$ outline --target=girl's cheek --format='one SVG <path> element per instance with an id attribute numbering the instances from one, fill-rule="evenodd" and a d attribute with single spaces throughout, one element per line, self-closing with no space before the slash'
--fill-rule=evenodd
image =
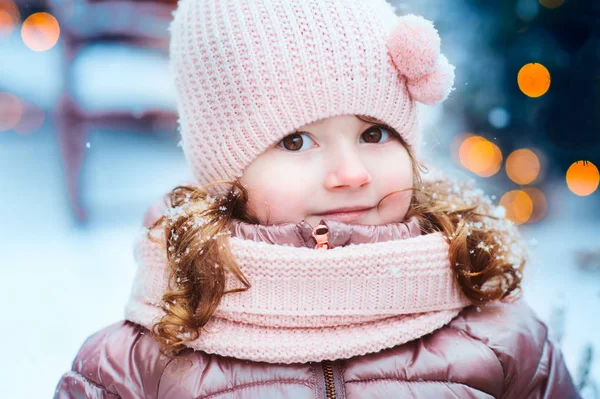
<path id="1" fill-rule="evenodd" d="M 298 222 L 303 216 L 303 206 L 304 204 L 300 195 L 292 195 L 295 193 L 288 191 L 281 191 L 282 187 L 280 186 L 271 190 L 268 187 L 265 191 L 255 192 L 250 196 L 251 209 L 254 209 L 262 224 L 270 224 L 290 222 Z"/>
<path id="2" fill-rule="evenodd" d="M 310 204 L 309 199 L 310 194 L 313 190 L 309 187 L 309 180 L 306 175 L 311 173 L 295 165 L 272 165 L 270 167 L 253 170 L 252 188 L 249 188 L 249 206 L 255 211 L 262 223 L 272 223 L 295 222 L 301 219 L 304 215 L 305 208 Z"/>
<path id="3" fill-rule="evenodd" d="M 393 223 L 402 221 L 408 210 L 412 194 L 410 190 L 395 193 L 388 195 L 390 193 L 401 189 L 411 187 L 401 187 L 397 185 L 393 185 L 388 188 L 381 197 L 387 196 L 380 204 L 378 211 L 381 223 Z"/>
<path id="4" fill-rule="evenodd" d="M 381 203 L 379 209 L 379 214 L 383 223 L 399 222 L 403 220 L 408 210 L 413 193 L 411 189 L 413 186 L 413 175 L 412 164 L 407 154 L 402 154 L 406 156 L 396 157 L 395 161 L 391 159 L 386 162 L 387 165 L 394 165 L 394 167 L 388 168 L 379 176 L 381 184 L 380 188 L 380 198 L 387 196 Z M 400 192 L 397 190 L 405 190 Z"/>

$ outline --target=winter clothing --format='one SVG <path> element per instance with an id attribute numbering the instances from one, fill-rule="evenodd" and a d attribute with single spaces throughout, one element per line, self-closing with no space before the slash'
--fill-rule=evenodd
<path id="1" fill-rule="evenodd" d="M 206 326 L 206 330 L 219 332 L 203 334 L 187 346 L 205 352 L 250 360 L 277 363 L 291 363 L 345 358 L 377 351 L 410 341 L 433 331 L 446 324 L 470 303 L 464 296 L 457 283 L 448 260 L 448 245 L 440 233 L 420 236 L 417 220 L 412 219 L 412 229 L 402 223 L 375 226 L 355 225 L 323 221 L 329 228 L 333 248 L 329 250 L 314 250 L 314 240 L 299 239 L 311 235 L 312 227 L 304 221 L 296 225 L 288 224 L 283 227 L 261 226 L 235 221 L 232 234 L 242 234 L 229 239 L 230 247 L 239 268 L 253 285 L 248 291 L 224 296 L 215 315 Z M 163 294 L 167 292 L 168 272 L 165 247 L 143 236 L 138 245 L 137 256 L 139 267 L 132 296 L 126 308 L 126 318 L 149 329 L 164 315 L 161 305 Z M 256 242 L 267 240 L 278 242 L 282 236 L 284 241 L 308 242 L 309 248 Z M 228 271 L 226 291 L 244 286 Z M 367 241 L 380 240 L 369 245 L 337 246 L 340 241 Z M 411 231 L 417 236 L 409 237 Z"/>
<path id="2" fill-rule="evenodd" d="M 537 320 L 525 303 L 521 301 L 514 304 L 497 303 L 477 309 L 472 307 L 466 309 L 449 324 L 428 335 L 408 343 L 378 352 L 343 360 L 289 364 L 276 364 L 224 357 L 186 349 L 178 359 L 171 361 L 159 357 L 157 344 L 145 328 L 128 321 L 118 322 L 91 336 L 84 344 L 73 363 L 73 369 L 64 375 L 58 385 L 55 399 L 93 398 L 98 399 L 243 399 L 250 398 L 273 399 L 297 399 L 332 398 L 326 387 L 332 387 L 338 399 L 438 398 L 579 399 L 559 350 L 548 338 L 546 326 Z"/>
<path id="3" fill-rule="evenodd" d="M 227 309 L 249 305 L 248 320 L 243 320 L 241 312 L 225 312 L 233 321 L 250 323 L 244 329 L 240 324 L 234 328 L 223 322 L 201 334 L 216 338 L 191 344 L 208 346 L 213 352 L 236 353 L 235 357 L 186 348 L 175 361 L 159 356 L 157 343 L 146 328 L 130 321 L 116 323 L 95 334 L 86 341 L 73 363 L 72 370 L 64 375 L 58 385 L 55 398 L 157 398 L 381 398 L 554 398 L 558 399 L 579 398 L 559 350 L 548 338 L 547 329 L 522 300 L 512 304 L 496 303 L 478 308 L 466 306 L 457 317 L 434 331 L 419 330 L 412 340 L 392 347 L 376 344 L 384 335 L 390 343 L 395 339 L 385 328 L 369 330 L 368 325 L 385 324 L 385 319 L 367 317 L 350 332 L 349 321 L 339 317 L 344 303 L 353 310 L 378 309 L 402 311 L 402 302 L 386 301 L 399 295 L 385 280 L 417 285 L 410 289 L 422 290 L 418 279 L 413 281 L 404 268 L 409 245 L 431 237 L 414 234 L 414 222 L 374 226 L 352 225 L 326 220 L 333 248 L 329 250 L 309 249 L 316 243 L 309 234 L 311 227 L 304 223 L 253 227 L 237 221 L 231 225 L 232 249 L 243 260 L 241 269 L 259 279 L 248 278 L 258 295 L 243 293 L 227 294 L 240 299 L 222 302 Z M 381 301 L 369 301 L 369 296 L 348 296 L 361 299 L 360 303 L 347 302 L 343 284 L 330 284 L 332 317 L 311 318 L 305 307 L 311 296 L 286 297 L 298 306 L 301 317 L 273 317 L 265 312 L 261 318 L 256 309 L 273 310 L 275 316 L 283 314 L 282 309 L 292 305 L 280 298 L 284 291 L 275 291 L 266 301 L 261 295 L 267 292 L 258 270 L 269 270 L 260 264 L 278 261 L 287 276 L 294 270 L 292 257 L 284 256 L 289 251 L 303 251 L 303 256 L 313 260 L 312 271 L 306 273 L 309 280 L 316 279 L 315 268 L 320 271 L 324 282 L 343 270 L 334 262 L 330 270 L 319 269 L 319 257 L 347 255 L 358 261 L 355 265 L 347 263 L 347 277 L 353 277 L 364 267 L 371 279 L 350 279 Z M 332 331 L 341 331 L 333 341 L 326 334 L 314 336 L 309 342 L 303 332 L 306 322 L 325 323 L 339 323 Z M 412 266 L 422 274 L 438 267 L 438 251 L 412 257 Z M 294 329 L 294 324 L 300 324 L 298 337 L 304 346 L 294 345 L 293 340 L 277 330 Z M 248 336 L 260 341 L 260 336 L 254 333 L 258 328 L 271 339 L 269 352 L 260 351 L 269 346 L 250 341 Z M 138 286 L 132 293 L 133 304 L 149 293 Z M 158 259 L 158 252 L 151 256 L 138 247 L 138 260 Z M 424 303 L 435 303 L 441 292 L 428 291 L 433 297 L 423 296 Z M 376 248 L 380 250 L 370 255 L 371 263 L 355 255 Z M 399 266 L 399 277 L 391 274 L 378 265 Z M 303 353 L 306 358 L 327 359 L 287 363 Z M 390 263 L 386 255 L 398 247 L 398 260 Z M 284 360 L 276 363 L 250 360 L 261 357 Z M 263 325 L 267 322 L 286 325 L 270 330 Z M 279 273 L 271 273 L 274 283 L 284 282 Z M 399 323 L 398 336 L 406 335 L 405 324 Z M 325 308 L 322 296 L 315 309 L 322 312 Z M 379 287 L 393 292 L 388 296 L 378 294 Z M 142 264 L 141 269 L 156 277 L 156 273 Z M 362 353 L 348 358 L 342 356 L 357 350 Z M 295 352 L 288 356 L 279 348 L 288 348 Z M 321 339 L 326 340 L 333 348 L 328 352 Z M 314 284 L 316 295 L 327 293 Z M 232 330 L 238 334 L 234 339 L 226 337 Z M 135 280 L 148 278 L 139 272 Z M 442 285 L 451 292 L 452 286 Z M 358 346 L 362 340 L 368 345 Z M 305 260 L 298 265 L 309 265 Z"/>
<path id="4" fill-rule="evenodd" d="M 384 0 L 321 0 L 317 1 L 241 0 L 180 0 L 171 25 L 170 67 L 174 80 L 183 150 L 198 185 L 237 178 L 256 156 L 302 126 L 324 118 L 347 114 L 373 117 L 386 123 L 401 135 L 417 157 L 419 149 L 420 136 L 415 101 L 431 104 L 443 101 L 452 89 L 455 69 L 440 52 L 440 37 L 431 22 L 414 15 L 396 16 L 393 7 Z M 221 194 L 225 187 L 217 186 L 208 190 Z"/>

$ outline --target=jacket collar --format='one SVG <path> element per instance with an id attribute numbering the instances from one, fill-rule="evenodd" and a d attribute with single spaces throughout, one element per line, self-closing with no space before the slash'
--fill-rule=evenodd
<path id="1" fill-rule="evenodd" d="M 406 239 L 421 235 L 420 227 L 416 216 L 404 221 L 379 225 L 349 224 L 333 220 L 321 219 L 320 225 L 324 225 L 328 231 L 328 243 L 333 247 Z M 270 225 L 262 225 L 247 223 L 237 219 L 233 219 L 230 225 L 230 231 L 232 236 L 237 238 L 280 245 L 314 248 L 317 242 L 313 234 L 317 226 L 313 227 L 307 221 L 303 220 L 297 223 L 286 223 Z"/>

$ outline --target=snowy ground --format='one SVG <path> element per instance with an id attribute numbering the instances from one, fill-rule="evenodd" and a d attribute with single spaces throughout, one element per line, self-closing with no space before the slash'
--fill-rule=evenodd
<path id="1" fill-rule="evenodd" d="M 89 220 L 85 228 L 75 223 L 68 209 L 63 171 L 52 122 L 48 120 L 41 130 L 29 136 L 21 136 L 11 132 L 0 134 L 0 250 L 3 254 L 1 262 L 0 295 L 5 307 L 0 339 L 3 346 L 3 360 L 0 364 L 0 398 L 35 398 L 50 397 L 61 374 L 69 369 L 74 356 L 85 338 L 98 329 L 121 319 L 135 269 L 132 254 L 132 245 L 147 206 L 165 192 L 188 178 L 181 152 L 174 140 L 126 132 L 95 132 L 87 139 L 90 143 L 83 171 L 83 198 L 89 210 Z M 526 238 L 538 240 L 533 262 L 526 274 L 525 296 L 544 321 L 554 325 L 558 306 L 565 309 L 562 346 L 567 364 L 575 379 L 579 379 L 578 364 L 588 343 L 595 347 L 592 375 L 600 382 L 600 272 L 581 271 L 575 264 L 575 251 L 581 249 L 598 249 L 600 228 L 598 194 L 584 199 L 570 194 L 559 180 L 547 199 L 555 207 L 550 220 L 523 230 Z M 0 90 L 10 91 L 48 109 L 57 91 L 55 76 L 52 71 L 58 64 L 56 53 L 30 54 L 19 49 L 16 43 L 2 42 L 2 50 L 19 66 L 10 70 L 9 62 L 0 64 Z M 33 71 L 25 72 L 20 65 L 30 65 Z"/>

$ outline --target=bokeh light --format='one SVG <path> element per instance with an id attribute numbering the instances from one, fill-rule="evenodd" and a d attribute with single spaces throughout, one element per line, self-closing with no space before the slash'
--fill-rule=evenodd
<path id="1" fill-rule="evenodd" d="M 488 120 L 491 125 L 498 129 L 506 128 L 510 122 L 510 114 L 504 108 L 500 107 L 495 107 L 489 112 L 488 116 Z"/>
<path id="2" fill-rule="evenodd" d="M 545 94 L 549 89 L 551 81 L 550 73 L 542 64 L 536 63 L 530 63 L 523 66 L 518 73 L 518 84 L 521 91 L 526 95 L 533 98 L 539 97 Z"/>
<path id="3" fill-rule="evenodd" d="M 600 175 L 597 167 L 592 162 L 580 160 L 572 164 L 569 168 L 566 174 L 566 181 L 569 188 L 574 194 L 581 196 L 586 196 L 591 194 L 597 189 L 600 182 Z"/>
<path id="4" fill-rule="evenodd" d="M 486 139 L 480 136 L 471 136 L 463 140 L 458 150 L 460 162 L 465 168 L 481 177 L 489 177 L 494 175 L 500 170 L 502 162 L 502 154 L 498 146 Z"/>
<path id="5" fill-rule="evenodd" d="M 531 183 L 538 177 L 540 170 L 540 163 L 539 159 L 535 153 L 528 149 L 520 149 L 511 153 L 507 158 L 505 166 L 508 177 L 517 184 L 522 185 L 526 185 Z"/>
<path id="6" fill-rule="evenodd" d="M 508 192 L 501 197 L 499 204 L 506 209 L 506 217 L 516 224 L 522 224 L 528 221 L 532 215 L 533 211 L 533 201 L 525 191 L 521 190 L 514 190 Z"/>
<path id="7" fill-rule="evenodd" d="M 526 193 L 532 201 L 533 207 L 532 213 L 530 219 L 529 217 L 528 223 L 534 223 L 540 221 L 546 215 L 547 209 L 547 201 L 546 196 L 542 190 L 532 187 L 526 187 L 521 190 Z"/>
<path id="8" fill-rule="evenodd" d="M 471 133 L 459 133 L 454 136 L 451 141 L 450 146 L 450 154 L 452 159 L 455 164 L 462 166 L 460 159 L 459 152 L 460 147 L 464 140 L 470 137 L 475 136 Z"/>
<path id="9" fill-rule="evenodd" d="M 12 0 L 0 0 L 0 37 L 8 37 L 13 31 L 20 22 L 20 14 L 18 8 Z"/>
<path id="10" fill-rule="evenodd" d="M 23 110 L 23 106 L 21 100 L 15 96 L 9 93 L 4 92 L 0 92 L 0 131 L 7 131 L 12 129 L 20 122 Z"/>
<path id="11" fill-rule="evenodd" d="M 20 121 L 13 129 L 16 132 L 23 135 L 28 135 L 34 133 L 40 129 L 44 122 L 46 117 L 44 110 L 30 103 L 22 102 L 22 109 L 23 109 Z"/>
<path id="12" fill-rule="evenodd" d="M 536 18 L 539 12 L 539 4 L 534 0 L 517 0 L 516 7 L 516 13 L 518 17 L 522 20 L 526 22 L 530 22 Z"/>
<path id="13" fill-rule="evenodd" d="M 564 0 L 539 0 L 539 3 L 543 6 L 550 9 L 554 9 L 559 7 L 564 4 Z"/>
<path id="14" fill-rule="evenodd" d="M 60 35 L 60 29 L 57 19 L 50 14 L 43 12 L 39 12 L 29 16 L 23 23 L 21 31 L 22 38 L 24 42 L 31 50 L 38 51 L 45 51 L 53 47 L 56 43 Z"/>

